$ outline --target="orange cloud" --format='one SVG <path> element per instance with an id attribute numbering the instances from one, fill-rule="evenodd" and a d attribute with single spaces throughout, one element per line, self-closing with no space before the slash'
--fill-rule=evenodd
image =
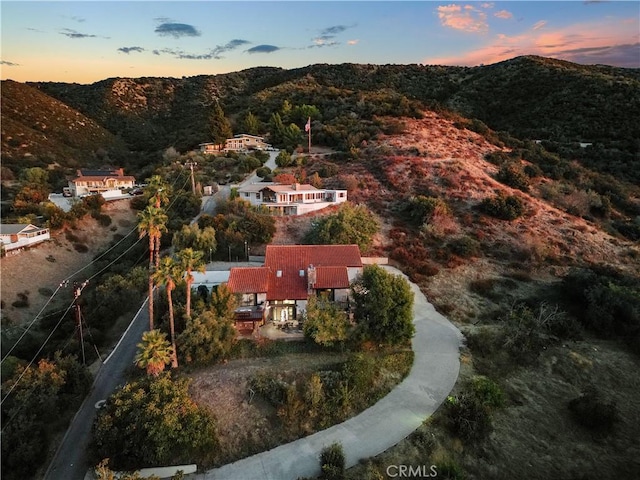
<path id="1" fill-rule="evenodd" d="M 578 63 L 591 64 L 601 63 L 626 67 L 640 67 L 640 21 L 636 18 L 631 19 L 610 19 L 604 22 L 576 24 L 554 30 L 527 30 L 519 35 L 510 36 L 503 34 L 496 35 L 484 46 L 468 51 L 457 56 L 441 57 L 433 57 L 426 59 L 423 63 L 443 65 L 461 65 L 470 66 L 500 62 L 520 55 L 538 55 L 562 59 Z"/>
<path id="2" fill-rule="evenodd" d="M 448 27 L 458 30 L 475 33 L 483 33 L 488 31 L 488 26 L 485 13 L 470 5 L 461 6 L 456 4 L 451 4 L 446 6 L 439 6 L 437 9 L 439 18 L 442 25 Z"/>
<path id="3" fill-rule="evenodd" d="M 354 45 L 358 44 L 360 40 L 359 39 L 356 39 L 352 40 L 348 40 L 347 43 L 349 45 Z"/>

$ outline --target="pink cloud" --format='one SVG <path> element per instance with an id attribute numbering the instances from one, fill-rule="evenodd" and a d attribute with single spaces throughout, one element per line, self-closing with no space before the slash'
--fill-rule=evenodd
<path id="1" fill-rule="evenodd" d="M 534 24 L 532 28 L 534 30 L 538 30 L 542 28 L 546 25 L 547 21 L 545 20 L 541 20 Z"/>
<path id="2" fill-rule="evenodd" d="M 359 39 L 356 39 L 352 40 L 348 40 L 347 43 L 349 45 L 354 45 L 358 44 L 360 40 Z"/>
<path id="3" fill-rule="evenodd" d="M 537 55 L 567 60 L 578 63 L 589 64 L 601 63 L 626 67 L 640 67 L 640 21 L 636 18 L 631 19 L 611 19 L 605 22 L 577 24 L 553 30 L 527 30 L 518 35 L 496 34 L 484 45 L 456 56 L 427 58 L 423 63 L 445 65 L 462 65 L 469 66 L 494 63 L 523 55 Z"/>
<path id="4" fill-rule="evenodd" d="M 510 12 L 506 10 L 502 10 L 495 13 L 494 16 L 501 19 L 511 19 L 513 16 L 514 15 Z"/>
<path id="5" fill-rule="evenodd" d="M 458 30 L 475 33 L 483 33 L 488 31 L 488 26 L 485 13 L 470 5 L 461 6 L 456 4 L 451 4 L 446 6 L 439 6 L 437 9 L 439 18 L 442 25 L 448 27 Z"/>

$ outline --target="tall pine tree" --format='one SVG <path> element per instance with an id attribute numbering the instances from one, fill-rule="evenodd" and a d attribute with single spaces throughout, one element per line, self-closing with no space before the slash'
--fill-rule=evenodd
<path id="1" fill-rule="evenodd" d="M 217 101 L 210 117 L 209 125 L 212 142 L 220 145 L 224 144 L 226 139 L 230 138 L 233 134 L 229 120 L 225 116 L 223 109 Z"/>

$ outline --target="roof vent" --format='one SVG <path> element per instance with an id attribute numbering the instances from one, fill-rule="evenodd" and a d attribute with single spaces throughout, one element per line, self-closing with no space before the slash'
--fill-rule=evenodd
<path id="1" fill-rule="evenodd" d="M 282 270 L 277 270 L 276 275 L 278 277 L 282 277 Z"/>

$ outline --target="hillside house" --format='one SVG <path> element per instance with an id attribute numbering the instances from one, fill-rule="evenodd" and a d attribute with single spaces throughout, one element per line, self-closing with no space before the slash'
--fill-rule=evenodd
<path id="1" fill-rule="evenodd" d="M 231 269 L 228 285 L 229 289 L 240 296 L 240 305 L 236 312 L 236 328 L 241 331 L 251 331 L 268 321 L 281 325 L 298 319 L 306 307 L 307 300 L 310 295 L 324 294 L 331 300 L 347 306 L 351 282 L 364 270 L 358 245 L 267 245 L 264 264 L 260 267 L 239 267 Z"/>
<path id="2" fill-rule="evenodd" d="M 266 150 L 272 146 L 264 141 L 264 137 L 245 134 L 238 134 L 232 138 L 226 139 L 222 150 L 226 152 L 233 151 L 241 152 L 251 150 Z M 206 154 L 213 154 L 218 153 L 221 149 L 220 144 L 209 142 L 199 144 L 200 152 Z"/>
<path id="3" fill-rule="evenodd" d="M 88 170 L 82 169 L 77 171 L 77 175 L 73 179 L 69 180 L 69 186 L 72 196 L 81 196 L 107 192 L 108 191 L 128 189 L 133 188 L 135 184 L 135 177 L 131 176 L 125 176 L 122 168 L 117 169 L 101 170 Z"/>
<path id="4" fill-rule="evenodd" d="M 322 209 L 332 205 L 347 202 L 347 190 L 319 189 L 311 185 L 297 183 L 290 185 L 268 182 L 260 182 L 243 186 L 238 189 L 238 193 L 241 199 L 248 201 L 254 206 L 266 209 L 273 215 L 298 215 Z"/>
<path id="5" fill-rule="evenodd" d="M 239 134 L 225 141 L 224 151 L 245 151 L 254 149 L 257 150 L 265 150 L 271 146 L 264 141 L 264 137 L 245 134 Z"/>
<path id="6" fill-rule="evenodd" d="M 50 233 L 48 228 L 42 228 L 29 224 L 0 224 L 0 241 L 5 252 L 22 248 L 29 247 L 46 240 L 50 240 Z"/>

